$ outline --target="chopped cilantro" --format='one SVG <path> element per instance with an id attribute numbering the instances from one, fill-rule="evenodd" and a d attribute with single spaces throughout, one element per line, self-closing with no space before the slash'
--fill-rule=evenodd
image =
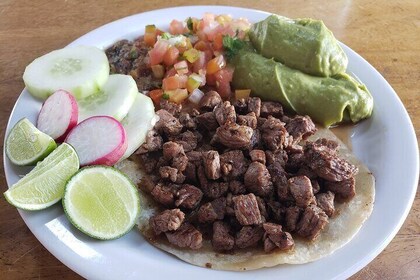
<path id="1" fill-rule="evenodd" d="M 164 32 L 161 36 L 162 39 L 166 39 L 166 40 L 171 38 L 172 37 L 170 33 Z"/>
<path id="2" fill-rule="evenodd" d="M 170 98 L 169 94 L 165 93 L 162 95 L 162 97 L 163 99 L 168 100 Z"/>
<path id="3" fill-rule="evenodd" d="M 187 26 L 188 28 L 192 33 L 193 29 L 193 21 L 191 17 L 189 17 L 187 21 Z"/>
<path id="4" fill-rule="evenodd" d="M 224 37 L 223 35 L 223 46 L 225 50 L 225 56 L 229 59 L 233 58 L 239 51 L 240 50 L 245 47 L 245 42 L 237 38 L 228 36 L 229 35 L 225 35 Z"/>

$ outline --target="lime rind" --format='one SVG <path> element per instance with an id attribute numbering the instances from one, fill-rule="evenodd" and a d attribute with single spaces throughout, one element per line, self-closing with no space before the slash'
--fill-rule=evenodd
<path id="1" fill-rule="evenodd" d="M 21 179 L 3 194 L 8 202 L 18 208 L 32 211 L 44 209 L 58 202 L 63 197 L 66 183 L 79 168 L 79 161 L 76 152 L 70 145 L 63 143 L 41 162 L 38 163 L 33 170 Z"/>
<path id="2" fill-rule="evenodd" d="M 57 146 L 56 142 L 51 137 L 37 129 L 27 118 L 23 118 L 16 123 L 9 133 L 6 139 L 6 154 L 12 163 L 19 166 L 27 166 L 34 165 L 48 156 Z"/>
<path id="3" fill-rule="evenodd" d="M 140 214 L 140 198 L 136 187 L 126 175 L 113 167 L 96 165 L 82 168 L 68 181 L 62 202 L 65 214 L 71 223 L 79 230 L 90 237 L 101 240 L 109 240 L 116 239 L 128 233 L 134 226 Z M 125 223 L 121 226 L 120 221 L 126 219 Z M 120 197 L 124 192 L 127 197 Z M 119 181 L 119 184 L 114 184 L 115 181 Z M 98 186 L 98 180 L 102 183 Z M 114 218 L 118 216 L 118 221 Z M 118 189 L 114 188 L 118 185 Z"/>

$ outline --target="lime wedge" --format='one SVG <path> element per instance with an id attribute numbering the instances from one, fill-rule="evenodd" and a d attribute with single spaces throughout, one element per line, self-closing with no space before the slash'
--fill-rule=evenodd
<path id="1" fill-rule="evenodd" d="M 22 166 L 23 165 L 33 165 L 50 154 L 57 146 L 54 140 L 46 134 L 40 131 L 27 119 L 24 118 L 17 122 L 10 132 L 6 140 L 6 153 L 9 158 L 14 164 Z"/>
<path id="2" fill-rule="evenodd" d="M 63 196 L 66 183 L 79 169 L 79 161 L 76 152 L 69 144 L 63 143 L 41 162 L 37 164 L 33 170 L 21 179 L 8 190 L 4 194 L 8 202 L 16 207 L 26 210 L 40 210 L 48 207 L 59 201 Z"/>
<path id="3" fill-rule="evenodd" d="M 140 207 L 138 191 L 131 181 L 123 174 L 113 167 L 99 166 L 84 167 L 70 179 L 66 186 L 63 202 L 64 210 L 68 218 L 74 226 L 84 233 L 94 238 L 105 240 L 114 239 L 119 237 L 125 234 L 132 229 L 139 214 Z"/>

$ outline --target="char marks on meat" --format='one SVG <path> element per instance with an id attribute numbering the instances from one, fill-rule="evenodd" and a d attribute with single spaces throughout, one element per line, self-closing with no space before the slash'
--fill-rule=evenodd
<path id="1" fill-rule="evenodd" d="M 188 223 L 184 223 L 180 228 L 173 232 L 165 232 L 165 234 L 169 242 L 181 248 L 188 248 L 196 250 L 202 247 L 202 242 L 203 238 L 201 232 L 197 230 L 194 226 Z"/>
<path id="2" fill-rule="evenodd" d="M 235 215 L 237 219 L 241 225 L 257 225 L 262 223 L 262 219 L 257 200 L 254 194 L 251 193 L 246 195 L 240 195 L 233 197 L 233 201 L 234 205 Z"/>
<path id="3" fill-rule="evenodd" d="M 217 92 L 209 91 L 201 100 L 197 108 L 184 107 L 164 100 L 160 102 L 160 110 L 156 112 L 160 119 L 148 133 L 144 143 L 136 152 L 133 160 L 139 160 L 148 175 L 143 177 L 140 187 L 165 209 L 148 220 L 155 235 L 165 235 L 170 243 L 181 248 L 199 249 L 204 239 L 210 241 L 216 252 L 231 253 L 238 249 L 260 246 L 267 253 L 294 248 L 293 234 L 309 240 L 316 239 L 328 223 L 328 219 L 335 216 L 335 203 L 351 199 L 355 194 L 355 176 L 358 168 L 338 156 L 338 142 L 325 139 L 301 143 L 316 131 L 315 125 L 308 116 L 285 116 L 281 105 L 276 102 L 263 102 L 257 97 L 237 100 L 232 103 L 223 100 Z"/>
<path id="4" fill-rule="evenodd" d="M 162 212 L 150 218 L 149 222 L 152 228 L 156 235 L 158 235 L 164 232 L 177 230 L 181 225 L 184 220 L 185 216 L 185 214 L 179 209 L 172 209 L 170 210 L 165 210 Z"/>

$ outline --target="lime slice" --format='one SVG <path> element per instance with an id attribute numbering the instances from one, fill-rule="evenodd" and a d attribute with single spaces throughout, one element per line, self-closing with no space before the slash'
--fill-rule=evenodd
<path id="1" fill-rule="evenodd" d="M 14 164 L 22 166 L 23 165 L 32 165 L 48 156 L 57 146 L 54 140 L 46 134 L 40 131 L 27 119 L 24 118 L 17 122 L 10 132 L 6 140 L 6 153 L 9 158 Z"/>
<path id="2" fill-rule="evenodd" d="M 70 145 L 63 143 L 41 162 L 37 164 L 33 170 L 21 179 L 8 190 L 4 193 L 5 197 L 9 203 L 19 208 L 26 210 L 40 210 L 48 207 L 60 200 L 63 196 L 66 183 L 79 169 L 79 161 L 76 152 Z"/>
<path id="3" fill-rule="evenodd" d="M 67 184 L 63 200 L 64 210 L 68 218 L 74 226 L 84 233 L 94 238 L 105 240 L 114 239 L 119 237 L 125 234 L 132 229 L 139 214 L 140 207 L 138 191 L 131 181 L 123 174 L 113 167 L 99 166 L 92 166 L 83 168 L 71 178 Z"/>

